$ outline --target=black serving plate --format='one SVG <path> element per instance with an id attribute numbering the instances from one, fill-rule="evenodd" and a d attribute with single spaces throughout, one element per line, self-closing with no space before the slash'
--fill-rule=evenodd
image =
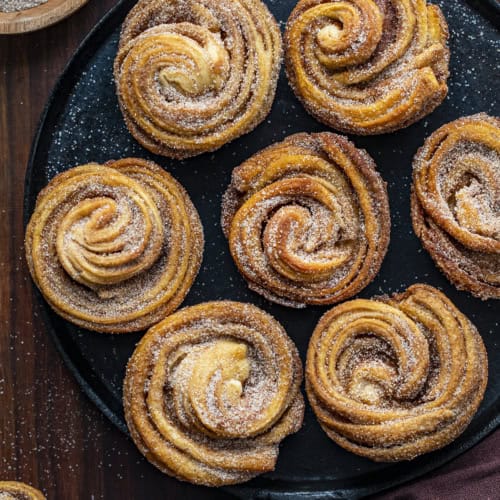
<path id="1" fill-rule="evenodd" d="M 348 453 L 328 439 L 319 426 L 311 410 L 307 409 L 303 429 L 283 442 L 276 470 L 229 491 L 246 498 L 346 498 L 370 494 L 419 476 L 445 463 L 477 443 L 500 423 L 500 353 L 499 302 L 483 302 L 455 289 L 439 272 L 412 231 L 409 201 L 412 157 L 427 136 L 441 125 L 458 117 L 482 111 L 498 115 L 500 92 L 498 12 L 494 9 L 495 0 L 467 2 L 463 0 L 440 0 L 440 4 L 450 25 L 451 71 L 449 96 L 435 112 L 411 127 L 393 134 L 373 137 L 352 137 L 357 147 L 366 148 L 374 158 L 383 177 L 388 183 L 392 217 L 391 245 L 378 277 L 359 296 L 364 297 L 400 291 L 417 282 L 429 283 L 443 290 L 460 309 L 476 324 L 484 339 L 490 359 L 489 383 L 484 400 L 474 420 L 462 436 L 446 448 L 408 462 L 397 464 L 378 464 Z M 310 117 L 293 95 L 282 72 L 272 112 L 256 130 L 215 152 L 184 161 L 175 161 L 152 155 L 137 144 L 127 131 L 118 108 L 112 73 L 121 22 L 135 1 L 123 0 L 104 18 L 81 45 L 57 84 L 46 108 L 34 144 L 26 176 L 24 220 L 26 224 L 33 210 L 37 194 L 57 172 L 92 161 L 102 162 L 129 156 L 150 158 L 172 173 L 186 188 L 200 213 L 205 230 L 206 244 L 202 269 L 184 305 L 217 299 L 228 299 L 251 302 L 271 313 L 283 324 L 304 358 L 309 338 L 317 321 L 327 308 L 314 307 L 296 310 L 272 304 L 249 290 L 232 261 L 219 224 L 221 196 L 229 182 L 232 169 L 258 150 L 295 132 L 325 130 L 323 126 Z M 65 361 L 85 392 L 116 426 L 126 433 L 121 398 L 125 365 L 141 334 L 114 336 L 89 332 L 75 327 L 54 314 L 36 291 L 45 311 L 47 327 Z M 283 27 L 295 1 L 267 0 L 268 5 Z"/>

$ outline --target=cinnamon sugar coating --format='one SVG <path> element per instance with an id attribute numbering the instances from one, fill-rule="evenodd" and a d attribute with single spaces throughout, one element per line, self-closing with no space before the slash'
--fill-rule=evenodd
<path id="1" fill-rule="evenodd" d="M 366 152 L 358 149 L 344 137 L 331 133 L 301 134 L 293 135 L 257 153 L 233 171 L 232 181 L 224 196 L 222 211 L 222 224 L 234 261 L 252 289 L 270 300 L 287 306 L 300 307 L 309 304 L 331 304 L 351 297 L 371 282 L 379 270 L 389 242 L 390 216 L 386 186 L 378 173 L 374 162 Z"/>
<path id="2" fill-rule="evenodd" d="M 265 312 L 250 304 L 222 301 L 204 303 L 178 311 L 150 329 L 140 342 L 128 363 L 124 386 L 125 417 L 134 442 L 149 461 L 165 473 L 189 482 L 211 486 L 239 483 L 273 469 L 277 460 L 280 441 L 300 428 L 303 420 L 304 404 L 300 390 L 302 367 L 296 347 L 278 322 Z"/>
<path id="3" fill-rule="evenodd" d="M 0 481 L 0 500 L 46 500 L 46 497 L 38 490 L 26 484 L 20 482 L 10 481 Z"/>
<path id="4" fill-rule="evenodd" d="M 437 265 L 457 288 L 465 290 L 482 299 L 500 299 L 500 120 L 482 113 L 456 120 L 441 127 L 429 137 L 414 158 L 411 213 L 414 230 Z"/>
<path id="5" fill-rule="evenodd" d="M 160 167 L 151 162 L 134 158 L 109 162 L 105 165 L 91 164 L 75 167 L 56 176 L 38 196 L 35 210 L 27 227 L 25 243 L 27 260 L 32 277 L 49 304 L 59 315 L 81 327 L 101 332 L 118 333 L 141 330 L 157 322 L 180 305 L 191 286 L 200 268 L 203 249 L 203 231 L 198 214 L 189 197 L 181 185 Z"/>
<path id="6" fill-rule="evenodd" d="M 371 300 L 358 299 L 336 306 L 322 317 L 311 338 L 308 350 L 306 369 L 306 390 L 311 405 L 322 427 L 329 437 L 346 450 L 376 461 L 392 461 L 409 460 L 419 455 L 441 448 L 456 439 L 466 428 L 480 405 L 486 388 L 488 373 L 487 354 L 481 338 L 473 324 L 456 308 L 446 296 L 433 287 L 418 284 L 410 287 L 403 293 Z"/>
<path id="7" fill-rule="evenodd" d="M 277 22 L 261 0 L 178 0 L 174 2 L 161 0 L 140 0 L 129 13 L 123 25 L 114 71 L 119 103 L 128 128 L 136 140 L 153 153 L 175 158 L 184 158 L 215 150 L 236 138 L 254 129 L 268 114 L 274 98 L 282 56 L 282 40 Z"/>
<path id="8" fill-rule="evenodd" d="M 433 111 L 446 98 L 449 58 L 449 51 L 447 47 L 448 30 L 446 22 L 438 6 L 427 4 L 425 0 L 344 0 L 340 1 L 300 0 L 288 19 L 285 35 L 285 62 L 290 85 L 309 113 L 323 123 L 343 132 L 364 135 L 388 133 L 408 126 Z"/>

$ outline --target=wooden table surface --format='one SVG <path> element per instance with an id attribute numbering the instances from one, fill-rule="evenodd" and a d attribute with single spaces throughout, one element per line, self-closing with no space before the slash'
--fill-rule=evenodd
<path id="1" fill-rule="evenodd" d="M 31 143 L 40 114 L 53 85 L 80 41 L 116 0 L 93 0 L 70 18 L 52 27 L 32 34 L 0 37 L 0 480 L 20 480 L 42 489 L 51 500 L 95 499 L 146 500 L 182 498 L 186 500 L 198 498 L 222 499 L 230 496 L 220 491 L 199 488 L 165 477 L 144 460 L 130 441 L 108 422 L 83 394 L 63 363 L 46 333 L 38 309 L 32 302 L 32 288 L 23 255 L 22 207 L 24 176 Z M 463 461 L 472 453 L 481 456 L 476 449 L 459 459 Z M 498 433 L 491 437 L 499 444 Z M 488 447 L 488 440 L 478 446 Z"/>

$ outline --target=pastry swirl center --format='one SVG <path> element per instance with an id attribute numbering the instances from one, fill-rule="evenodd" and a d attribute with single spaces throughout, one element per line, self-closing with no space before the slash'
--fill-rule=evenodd
<path id="1" fill-rule="evenodd" d="M 163 51 L 159 65 L 158 79 L 167 96 L 172 88 L 191 97 L 195 97 L 211 91 L 218 91 L 223 85 L 228 76 L 229 68 L 229 55 L 220 36 L 213 33 L 206 28 L 189 23 L 180 23 L 176 25 L 168 25 L 169 32 L 156 35 L 157 42 L 161 44 Z"/>
<path id="2" fill-rule="evenodd" d="M 193 426 L 208 436 L 215 435 L 229 438 L 240 437 L 263 431 L 270 422 L 266 417 L 260 424 L 248 418 L 248 406 L 256 403 L 251 388 L 247 394 L 244 385 L 258 374 L 250 375 L 253 369 L 248 347 L 245 343 L 227 338 L 222 338 L 212 342 L 184 349 L 172 357 L 170 377 L 174 381 L 173 388 L 174 406 L 179 420 L 189 427 Z M 271 421 L 277 415 L 271 415 Z M 247 415 L 246 420 L 242 415 Z"/>
<path id="3" fill-rule="evenodd" d="M 177 376 L 186 381 L 185 390 L 175 390 L 177 408 L 182 403 L 183 410 L 180 414 L 187 415 L 197 427 L 209 434 L 222 432 L 225 434 L 222 423 L 235 411 L 240 404 L 244 389 L 244 385 L 250 374 L 250 362 L 247 355 L 247 347 L 244 343 L 223 339 L 209 344 L 200 348 L 192 355 L 188 354 L 179 367 Z M 232 437 L 230 432 L 227 437 Z"/>
<path id="4" fill-rule="evenodd" d="M 338 70 L 347 65 L 361 64 L 369 59 L 377 48 L 382 36 L 382 15 L 377 5 L 370 0 L 362 2 L 331 2 L 323 3 L 308 10 L 303 16 L 301 30 L 306 38 L 306 46 L 309 51 L 309 45 L 314 48 L 317 60 L 328 70 Z M 316 33 L 315 41 L 307 32 Z"/>
<path id="5" fill-rule="evenodd" d="M 447 180 L 437 178 L 443 184 L 442 191 L 447 200 L 449 207 L 459 225 L 469 232 L 494 239 L 500 240 L 500 183 L 498 179 L 498 168 L 492 154 L 481 156 L 477 153 L 463 156 L 460 161 L 455 162 L 453 171 L 447 172 Z M 437 189 L 441 189 L 438 184 Z"/>
<path id="6" fill-rule="evenodd" d="M 278 204 L 285 194 L 291 197 L 288 203 L 278 208 L 268 219 L 263 232 L 263 246 L 266 256 L 274 270 L 286 278 L 311 282 L 324 280 L 351 259 L 358 246 L 358 227 L 354 221 L 354 208 L 345 197 L 336 197 L 328 188 L 327 183 L 306 178 L 293 180 L 287 179 L 270 186 L 270 190 L 281 194 L 274 197 L 274 202 Z M 265 198 L 268 203 L 272 198 Z"/>
<path id="7" fill-rule="evenodd" d="M 363 305 L 356 310 L 353 306 L 349 323 L 342 325 L 335 323 L 327 335 L 333 345 L 329 360 L 325 359 L 329 372 L 328 377 L 338 380 L 339 384 L 350 398 L 363 404 L 374 406 L 387 405 L 391 406 L 397 401 L 411 400 L 420 393 L 426 380 L 430 364 L 429 352 L 426 340 L 414 322 L 386 306 L 379 305 L 380 311 L 367 302 L 359 302 Z M 390 313 L 394 314 L 391 322 L 387 319 Z M 413 354 L 418 353 L 418 357 Z"/>
<path id="8" fill-rule="evenodd" d="M 59 260 L 66 272 L 75 280 L 91 288 L 119 283 L 149 268 L 157 259 L 161 252 L 164 236 L 163 227 L 158 209 L 148 193 L 135 183 L 129 182 L 131 189 L 113 186 L 105 196 L 94 196 L 87 194 L 69 209 L 57 229 L 57 242 L 56 247 Z"/>

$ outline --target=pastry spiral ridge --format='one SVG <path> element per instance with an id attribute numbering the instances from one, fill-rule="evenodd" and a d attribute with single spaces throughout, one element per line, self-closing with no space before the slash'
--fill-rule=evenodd
<path id="1" fill-rule="evenodd" d="M 261 0 L 215 0 L 165 2 L 158 0 L 142 0 L 132 9 L 124 23 L 114 71 L 120 105 L 129 130 L 142 145 L 154 153 L 176 158 L 183 158 L 214 150 L 256 127 L 269 112 L 274 96 L 282 53 L 281 36 L 276 22 Z"/>
<path id="2" fill-rule="evenodd" d="M 191 482 L 213 486 L 242 482 L 274 468 L 278 453 L 278 446 L 282 439 L 300 428 L 303 419 L 304 403 L 299 389 L 302 378 L 302 369 L 297 350 L 280 325 L 273 318 L 254 306 L 232 302 L 209 302 L 181 310 L 150 329 L 138 345 L 128 364 L 124 387 L 125 414 L 133 439 L 143 454 L 162 471 Z"/>
<path id="3" fill-rule="evenodd" d="M 430 136 L 414 158 L 413 169 L 412 210 L 412 221 L 416 233 L 437 264 L 456 286 L 484 299 L 500 297 L 500 120 L 482 113 L 456 120 L 443 126 Z"/>
<path id="4" fill-rule="evenodd" d="M 163 227 L 159 212 L 150 196 L 140 184 L 111 170 L 108 175 L 107 181 L 116 193 L 94 198 L 85 198 L 80 200 L 66 213 L 57 229 L 57 255 L 66 272 L 75 280 L 90 287 L 94 286 L 119 283 L 149 268 L 158 257 L 164 240 Z M 90 172 L 88 167 L 76 167 L 86 175 Z M 126 190 L 127 196 L 122 196 Z M 79 175 L 75 170 L 74 175 Z"/>
<path id="5" fill-rule="evenodd" d="M 476 412 L 483 397 L 488 375 L 486 350 L 481 338 L 473 324 L 441 292 L 427 285 L 414 285 L 402 294 L 370 300 L 358 299 L 336 306 L 322 317 L 311 338 L 308 350 L 306 370 L 306 388 L 309 400 L 321 425 L 330 438 L 349 451 L 377 461 L 392 461 L 407 460 L 445 446 L 463 432 Z"/>
<path id="6" fill-rule="evenodd" d="M 348 298 L 364 288 L 378 272 L 389 242 L 390 216 L 385 185 L 376 171 L 373 161 L 364 151 L 358 150 L 346 138 L 330 133 L 297 134 L 258 153 L 234 170 L 231 184 L 224 197 L 222 223 L 235 262 L 251 288 L 273 301 L 295 307 L 302 307 L 306 304 L 329 304 Z"/>
<path id="7" fill-rule="evenodd" d="M 338 1 L 300 0 L 290 16 L 285 33 L 285 53 L 287 73 L 292 87 L 309 112 L 322 122 L 338 130 L 363 135 L 386 133 L 408 126 L 429 113 L 442 102 L 447 93 L 449 51 L 446 45 L 448 31 L 445 19 L 437 6 L 426 4 L 426 0 L 342 0 Z"/>
<path id="8" fill-rule="evenodd" d="M 133 158 L 110 162 L 106 165 L 90 164 L 76 167 L 56 176 L 39 195 L 36 207 L 26 232 L 26 254 L 31 273 L 37 285 L 51 306 L 66 319 L 91 330 L 115 332 L 137 330 L 147 327 L 178 307 L 186 294 L 199 269 L 203 244 L 203 234 L 198 214 L 182 187 L 168 174 L 151 162 Z"/>

